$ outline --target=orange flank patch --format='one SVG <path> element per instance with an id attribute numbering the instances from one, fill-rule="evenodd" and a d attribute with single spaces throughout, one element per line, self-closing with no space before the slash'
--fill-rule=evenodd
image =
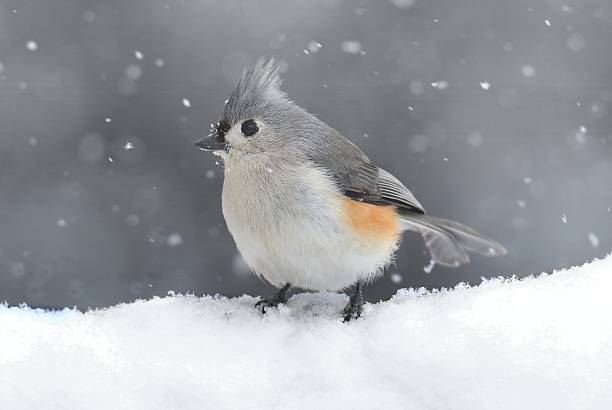
<path id="1" fill-rule="evenodd" d="M 399 219 L 396 213 L 394 206 L 388 205 L 376 205 L 343 198 L 342 201 L 343 212 L 350 226 L 367 240 L 386 241 L 396 241 L 400 234 Z"/>

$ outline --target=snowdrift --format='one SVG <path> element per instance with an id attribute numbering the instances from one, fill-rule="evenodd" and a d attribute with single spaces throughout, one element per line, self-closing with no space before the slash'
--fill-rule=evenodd
<path id="1" fill-rule="evenodd" d="M 521 280 L 489 280 L 474 288 L 460 286 L 452 290 L 429 293 L 418 290 L 402 290 L 390 301 L 366 305 L 363 319 L 343 325 L 339 313 L 348 298 L 334 294 L 303 294 L 292 297 L 287 305 L 262 317 L 253 307 L 256 299 L 246 296 L 238 298 L 171 296 L 84 313 L 72 310 L 53 312 L 0 306 L 0 409 L 278 409 L 282 408 L 391 409 L 612 409 L 612 256 L 579 267 Z"/>

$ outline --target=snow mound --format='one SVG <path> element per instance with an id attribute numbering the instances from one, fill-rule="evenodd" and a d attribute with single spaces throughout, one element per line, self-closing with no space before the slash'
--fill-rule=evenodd
<path id="1" fill-rule="evenodd" d="M 348 298 L 334 294 L 303 294 L 292 297 L 287 305 L 262 317 L 253 307 L 256 299 L 248 296 L 237 298 L 174 296 L 143 301 L 85 313 L 72 310 L 53 312 L 0 306 L 0 409 L 285 409 L 335 408 L 340 409 L 612 409 L 612 256 L 580 267 L 522 280 L 490 280 L 473 289 L 461 285 L 453 290 L 430 293 L 418 290 L 402 290 L 390 301 L 367 305 L 362 319 L 343 325 L 339 313 Z"/>

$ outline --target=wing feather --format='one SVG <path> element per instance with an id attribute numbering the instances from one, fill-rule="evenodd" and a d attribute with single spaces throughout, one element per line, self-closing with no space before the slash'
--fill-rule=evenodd
<path id="1" fill-rule="evenodd" d="M 419 213 L 425 212 L 423 207 L 412 193 L 400 181 L 387 171 L 370 163 L 364 163 L 354 169 L 342 178 L 342 182 L 345 195 L 357 200 L 378 204 L 388 204 L 397 206 L 400 208 Z"/>
<path id="2" fill-rule="evenodd" d="M 375 204 L 387 204 L 394 205 L 403 210 L 415 212 L 421 214 L 425 213 L 424 209 L 412 193 L 393 175 L 371 163 L 368 157 L 354 144 L 336 131 L 321 123 L 317 122 L 325 132 L 315 133 L 309 137 L 313 139 L 320 139 L 319 144 L 312 141 L 301 146 L 309 159 L 326 171 L 336 180 L 343 194 L 353 199 Z"/>

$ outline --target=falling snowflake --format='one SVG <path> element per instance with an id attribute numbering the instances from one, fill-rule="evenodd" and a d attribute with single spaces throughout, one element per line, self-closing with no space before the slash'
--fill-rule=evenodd
<path id="1" fill-rule="evenodd" d="M 138 50 L 135 50 L 134 52 L 134 56 L 135 54 L 136 59 L 141 60 L 145 57 L 144 56 L 142 52 Z"/>
<path id="2" fill-rule="evenodd" d="M 142 74 L 142 68 L 137 65 L 133 64 L 128 66 L 125 70 L 125 74 L 128 79 L 135 81 L 141 78 Z"/>
<path id="3" fill-rule="evenodd" d="M 428 264 L 429 265 L 424 266 L 423 269 L 425 273 L 431 273 L 436 264 L 436 263 L 432 258 Z"/>
<path id="4" fill-rule="evenodd" d="M 82 17 L 87 23 L 91 23 L 94 22 L 96 17 L 94 12 L 90 10 L 86 10 L 88 11 L 83 12 Z"/>
<path id="5" fill-rule="evenodd" d="M 489 82 L 485 81 L 484 82 L 480 82 L 480 87 L 485 91 L 490 89 L 491 85 Z"/>
<path id="6" fill-rule="evenodd" d="M 126 150 L 131 150 L 135 148 L 132 142 L 128 141 L 123 145 L 123 148 Z"/>
<path id="7" fill-rule="evenodd" d="M 182 99 L 182 103 L 186 108 L 190 108 L 192 105 L 190 100 L 186 98 L 184 98 Z"/>
<path id="8" fill-rule="evenodd" d="M 182 236 L 178 233 L 174 233 L 170 235 L 169 235 L 166 242 L 169 247 L 176 247 L 182 244 L 183 242 Z"/>
<path id="9" fill-rule="evenodd" d="M 575 138 L 578 143 L 583 144 L 587 142 L 587 135 L 586 137 L 587 132 L 587 128 L 583 125 L 581 125 L 575 135 Z"/>
<path id="10" fill-rule="evenodd" d="M 535 70 L 533 66 L 529 65 L 524 65 L 521 70 L 522 73 L 524 77 L 530 78 L 534 77 L 535 73 Z"/>
<path id="11" fill-rule="evenodd" d="M 342 51 L 349 54 L 357 54 L 361 52 L 362 52 L 362 46 L 360 42 L 356 41 L 344 41 L 342 44 Z"/>
<path id="12" fill-rule="evenodd" d="M 581 51 L 585 47 L 586 43 L 585 37 L 582 34 L 575 32 L 569 34 L 566 40 L 567 47 L 572 51 L 575 52 Z"/>
<path id="13" fill-rule="evenodd" d="M 444 90 L 444 89 L 448 88 L 448 82 L 446 81 L 435 81 L 437 82 L 432 82 L 431 85 L 432 87 L 437 89 L 440 90 Z"/>
<path id="14" fill-rule="evenodd" d="M 129 226 L 134 227 L 140 224 L 140 218 L 138 215 L 134 214 L 128 214 L 126 218 L 126 222 L 128 225 Z"/>
<path id="15" fill-rule="evenodd" d="M 314 41 L 310 41 L 307 46 L 307 50 L 304 50 L 307 55 L 309 53 L 316 53 L 322 48 L 322 44 L 318 42 Z M 306 53 L 306 51 L 308 51 L 308 53 Z"/>
<path id="16" fill-rule="evenodd" d="M 591 244 L 591 245 L 593 248 L 597 248 L 598 247 L 600 242 L 599 239 L 595 233 L 591 232 L 588 235 L 588 239 Z"/>
<path id="17" fill-rule="evenodd" d="M 26 43 L 26 46 L 29 51 L 36 51 L 38 48 L 38 44 L 34 41 L 31 40 Z"/>
<path id="18" fill-rule="evenodd" d="M 391 0 L 391 1 L 395 6 L 399 8 L 406 9 L 410 8 L 416 4 L 417 0 Z"/>

